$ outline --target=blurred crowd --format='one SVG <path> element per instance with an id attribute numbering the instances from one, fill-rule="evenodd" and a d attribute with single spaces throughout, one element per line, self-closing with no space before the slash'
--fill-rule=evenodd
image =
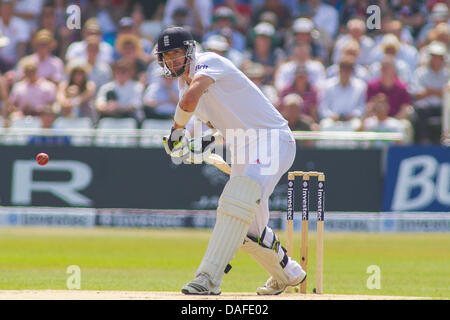
<path id="1" fill-rule="evenodd" d="M 250 78 L 285 117 L 293 130 L 320 131 L 356 131 L 399 132 L 405 135 L 404 143 L 438 144 L 448 131 L 444 118 L 446 112 L 443 101 L 450 88 L 449 49 L 449 1 L 428 0 L 330 1 L 308 0 L 88 0 L 0 0 L 0 126 L 8 127 L 16 121 L 31 116 L 39 120 L 42 127 L 51 128 L 58 119 L 88 118 L 94 127 L 104 118 L 134 118 L 138 127 L 147 119 L 171 119 L 179 97 L 177 80 L 161 77 L 161 69 L 153 52 L 158 35 L 165 27 L 175 25 L 188 28 L 198 43 L 198 50 L 212 51 L 228 58 Z M 67 20 L 75 18 L 66 10 L 73 3 L 81 8 L 81 29 L 68 29 Z M 369 5 L 377 5 L 379 16 L 366 13 Z"/>

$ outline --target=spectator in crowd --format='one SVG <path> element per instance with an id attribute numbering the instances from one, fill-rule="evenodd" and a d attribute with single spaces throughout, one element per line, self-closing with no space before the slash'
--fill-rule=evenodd
<path id="1" fill-rule="evenodd" d="M 118 3 L 113 4 L 111 0 L 98 0 L 94 1 L 95 9 L 89 10 L 96 13 L 95 16 L 102 34 L 102 39 L 107 43 L 113 46 L 117 31 L 115 10 L 114 5 Z"/>
<path id="2" fill-rule="evenodd" d="M 400 0 L 392 5 L 394 6 L 393 10 L 396 14 L 396 19 L 400 20 L 403 25 L 407 26 L 410 30 L 412 35 L 415 37 L 419 31 L 420 27 L 425 23 L 424 17 L 426 16 L 426 9 L 421 1 L 405 0 Z"/>
<path id="3" fill-rule="evenodd" d="M 13 85 L 9 99 L 9 110 L 12 112 L 10 117 L 20 117 L 28 115 L 39 116 L 42 110 L 50 106 L 52 106 L 56 99 L 56 85 L 44 78 L 39 78 L 37 71 L 38 67 L 37 62 L 33 59 L 28 59 L 23 62 L 24 79 Z"/>
<path id="4" fill-rule="evenodd" d="M 208 40 L 204 41 L 202 44 L 203 49 L 206 51 L 214 52 L 215 53 L 225 57 L 226 54 L 230 47 L 230 46 L 227 39 L 223 36 L 219 34 L 215 35 L 213 35 L 208 38 Z"/>
<path id="5" fill-rule="evenodd" d="M 339 20 L 342 25 L 346 25 L 352 19 L 366 19 L 367 15 L 367 9 L 369 5 L 369 1 L 365 0 L 361 1 L 353 0 L 349 0 L 342 3 L 342 6 L 339 11 Z M 378 1 L 377 5 L 381 8 L 381 15 L 384 16 L 384 7 L 382 1 Z"/>
<path id="6" fill-rule="evenodd" d="M 86 21 L 83 27 L 83 40 L 72 43 L 68 48 L 65 58 L 67 62 L 68 61 L 75 58 L 87 58 L 87 53 L 86 49 L 87 47 L 87 38 L 94 35 L 99 37 L 101 40 L 102 34 L 99 24 L 95 18 L 91 18 Z M 102 40 L 99 45 L 99 52 L 97 58 L 101 61 L 111 64 L 113 61 L 113 55 L 114 51 L 112 46 L 106 42 Z"/>
<path id="7" fill-rule="evenodd" d="M 150 54 L 153 47 L 154 37 L 146 31 L 148 24 L 149 20 L 147 18 L 145 14 L 143 5 L 137 2 L 132 5 L 131 14 L 132 23 L 131 32 L 140 37 L 145 53 Z M 119 32 L 127 31 L 126 30 L 128 28 L 125 23 L 119 21 Z M 128 17 L 124 17 L 123 19 Z"/>
<path id="8" fill-rule="evenodd" d="M 402 35 L 402 31 L 404 28 L 402 22 L 398 20 L 392 20 L 387 26 L 386 34 L 392 34 L 396 37 L 400 44 L 399 49 L 397 54 L 398 58 L 404 61 L 409 65 L 411 70 L 413 70 L 417 67 L 418 61 L 418 50 L 404 39 Z M 382 52 L 381 47 L 377 46 L 378 51 L 374 50 L 379 56 L 374 58 L 375 61 L 381 61 L 383 53 Z"/>
<path id="9" fill-rule="evenodd" d="M 253 12 L 253 8 L 249 0 L 213 0 L 213 9 L 215 10 L 220 7 L 226 6 L 232 10 L 236 18 L 236 28 L 241 32 L 245 33 L 247 29 L 250 24 Z"/>
<path id="10" fill-rule="evenodd" d="M 159 63 L 157 59 L 153 59 L 151 63 L 148 65 L 146 78 L 147 80 L 147 84 L 150 84 L 156 81 L 163 76 L 163 70 L 159 64 Z"/>
<path id="11" fill-rule="evenodd" d="M 149 84 L 143 95 L 143 108 L 146 119 L 172 119 L 179 99 L 178 82 L 173 78 L 160 77 L 159 79 Z"/>
<path id="12" fill-rule="evenodd" d="M 214 12 L 212 19 L 212 26 L 210 31 L 206 33 L 203 39 L 203 42 L 207 41 L 211 36 L 223 33 L 224 31 L 230 33 L 231 41 L 231 47 L 236 50 L 243 53 L 245 51 L 246 43 L 246 39 L 244 35 L 239 31 L 234 29 L 236 22 L 236 17 L 232 9 L 225 7 L 218 7 Z"/>
<path id="13" fill-rule="evenodd" d="M 271 24 L 276 28 L 278 27 L 278 22 L 279 20 L 276 14 L 272 11 L 265 11 L 264 13 L 263 11 L 259 18 L 259 22 L 257 23 L 263 22 L 267 22 Z"/>
<path id="14" fill-rule="evenodd" d="M 182 8 L 186 8 L 188 13 L 187 20 L 188 24 L 193 35 L 202 36 L 209 28 L 211 23 L 212 5 L 212 0 L 168 0 L 164 11 L 163 24 L 165 26 L 173 25 L 173 14 L 177 9 Z"/>
<path id="15" fill-rule="evenodd" d="M 335 38 L 337 34 L 339 25 L 339 16 L 338 12 L 334 7 L 330 5 L 325 3 L 321 0 L 308 0 L 307 2 L 310 7 L 312 14 L 312 19 L 316 27 L 327 36 L 330 40 Z"/>
<path id="16" fill-rule="evenodd" d="M 341 58 L 339 66 L 339 76 L 325 80 L 319 91 L 319 103 L 318 110 L 320 119 L 320 126 L 322 130 L 331 130 L 338 127 L 353 131 L 360 127 L 360 119 L 365 111 L 365 102 L 367 87 L 365 82 L 352 76 L 356 60 L 350 56 L 345 56 Z"/>
<path id="17" fill-rule="evenodd" d="M 381 63 L 380 76 L 368 83 L 367 96 L 367 101 L 371 101 L 372 97 L 379 93 L 383 93 L 387 96 L 389 103 L 389 116 L 399 119 L 402 123 L 406 134 L 406 138 L 408 142 L 412 141 L 413 133 L 411 122 L 413 114 L 413 109 L 411 105 L 412 102 L 405 83 L 401 81 L 398 77 L 394 58 L 390 55 L 386 55 Z"/>
<path id="18" fill-rule="evenodd" d="M 0 6 L 0 28 L 1 34 L 9 39 L 9 44 L 3 47 L 0 51 L 0 56 L 3 72 L 11 70 L 14 68 L 18 60 L 25 56 L 27 44 L 30 38 L 30 32 L 27 24 L 22 20 L 14 15 L 14 1 L 8 1 L 2 0 Z"/>
<path id="19" fill-rule="evenodd" d="M 264 83 L 266 74 L 264 66 L 261 64 L 253 62 L 248 62 L 250 63 L 246 63 L 242 70 L 247 77 L 258 87 L 269 101 L 275 106 L 277 105 L 279 99 L 277 90 L 272 85 Z"/>
<path id="20" fill-rule="evenodd" d="M 294 43 L 305 43 L 311 46 L 311 56 L 316 59 L 319 59 L 322 63 L 326 63 L 328 60 L 328 53 L 327 49 L 325 45 L 321 40 L 319 31 L 314 28 L 314 24 L 311 19 L 302 17 L 295 20 L 292 27 L 292 35 L 287 41 L 286 47 L 286 51 L 290 53 L 292 51 L 292 47 Z"/>
<path id="21" fill-rule="evenodd" d="M 308 73 L 308 78 L 312 86 L 317 86 L 321 81 L 325 79 L 325 69 L 323 65 L 320 61 L 312 60 L 310 56 L 311 49 L 310 45 L 303 43 L 295 43 L 292 53 L 288 61 L 281 63 L 274 76 L 274 84 L 277 90 L 281 92 L 290 86 L 294 78 L 295 72 L 298 66 L 305 66 Z"/>
<path id="22" fill-rule="evenodd" d="M 401 45 L 396 36 L 392 34 L 388 34 L 384 36 L 382 41 L 380 45 L 382 53 L 381 59 L 387 55 L 394 57 L 395 67 L 398 73 L 398 77 L 405 83 L 408 85 L 412 82 L 412 73 L 413 71 L 409 65 L 403 60 L 399 56 L 399 52 Z M 369 70 L 372 79 L 378 78 L 380 73 L 381 63 L 380 61 L 375 61 L 370 65 Z"/>
<path id="23" fill-rule="evenodd" d="M 266 78 L 265 82 L 271 82 L 273 78 L 273 74 L 276 66 L 284 59 L 284 54 L 282 50 L 274 46 L 275 38 L 275 28 L 270 24 L 266 22 L 263 22 L 254 27 L 253 34 L 252 49 L 246 53 L 247 60 L 259 63 L 263 65 L 265 69 Z"/>
<path id="24" fill-rule="evenodd" d="M 139 14 L 138 11 L 135 11 L 134 16 L 136 18 L 128 17 L 124 17 L 120 19 L 119 23 L 119 27 L 117 37 L 118 39 L 122 35 L 126 34 L 130 34 L 135 36 L 139 38 L 140 45 L 143 51 L 143 55 L 146 56 L 144 60 L 148 63 L 150 61 L 150 57 L 153 47 L 152 42 L 148 39 L 142 36 L 137 26 L 134 21 L 134 19 L 141 19 L 136 17 L 139 17 L 142 13 Z"/>
<path id="25" fill-rule="evenodd" d="M 435 41 L 428 45 L 428 52 L 430 56 L 428 64 L 420 67 L 415 71 L 412 91 L 412 95 L 414 99 L 414 106 L 417 117 L 415 125 L 416 142 L 423 143 L 440 143 L 440 134 L 442 130 L 442 120 L 443 101 L 442 99 L 444 88 L 450 77 L 450 72 L 445 63 L 445 57 L 447 54 L 446 46 L 442 43 Z"/>
<path id="26" fill-rule="evenodd" d="M 44 129 L 51 129 L 54 122 L 56 118 L 56 115 L 52 108 L 53 107 L 47 106 L 49 107 L 45 107 L 40 113 L 40 118 L 43 130 Z"/>
<path id="27" fill-rule="evenodd" d="M 360 45 L 356 40 L 352 39 L 348 39 L 348 41 L 344 45 L 342 49 L 342 56 L 351 55 L 357 62 L 360 55 Z M 366 82 L 370 79 L 370 74 L 366 67 L 365 67 L 360 64 L 356 63 L 353 76 Z M 327 78 L 336 77 L 339 73 L 339 64 L 333 64 L 326 69 Z"/>
<path id="28" fill-rule="evenodd" d="M 443 43 L 445 46 L 446 44 L 447 50 L 450 46 L 450 25 L 446 23 L 439 23 L 434 29 L 430 31 L 428 39 L 428 42 L 438 41 Z"/>
<path id="29" fill-rule="evenodd" d="M 384 93 L 378 93 L 370 99 L 367 103 L 366 107 L 366 111 L 361 119 L 361 124 L 357 131 L 386 132 L 403 133 L 403 126 L 401 122 L 397 119 L 393 117 L 389 116 L 389 103 L 388 99 Z M 375 140 L 374 145 L 379 147 L 386 146 L 390 144 L 390 142 L 376 141 Z M 400 144 L 401 142 L 397 142 Z"/>
<path id="30" fill-rule="evenodd" d="M 2 49 L 3 48 L 9 45 L 10 43 L 10 39 L 2 34 L 1 30 L 0 33 L 0 54 Z M 6 72 L 9 68 L 8 69 L 8 64 L 0 55 L 0 73 Z"/>
<path id="31" fill-rule="evenodd" d="M 278 25 L 275 28 L 278 30 L 287 30 L 291 25 L 292 21 L 292 17 L 291 13 L 287 7 L 281 1 L 277 0 L 265 0 L 264 3 L 255 6 L 255 9 L 252 18 L 251 25 L 254 26 L 261 22 L 261 15 L 266 12 L 273 12 L 278 17 L 277 21 Z"/>
<path id="32" fill-rule="evenodd" d="M 259 23 L 266 22 L 270 24 L 276 29 L 277 43 L 281 45 L 283 45 L 285 41 L 286 35 L 288 33 L 290 33 L 290 29 L 282 30 L 277 30 L 279 20 L 277 16 L 274 12 L 270 11 L 264 11 L 260 16 L 258 24 Z"/>
<path id="33" fill-rule="evenodd" d="M 228 40 L 223 36 L 219 34 L 213 35 L 209 37 L 207 41 L 202 44 L 203 48 L 208 51 L 214 52 L 231 60 L 236 67 L 241 68 L 244 59 L 244 55 L 238 51 L 230 47 Z"/>
<path id="34" fill-rule="evenodd" d="M 302 113 L 313 121 L 316 125 L 319 119 L 318 116 L 318 97 L 316 88 L 313 87 L 309 81 L 308 77 L 308 73 L 304 65 L 296 68 L 295 77 L 291 87 L 290 87 L 281 93 L 280 96 L 284 97 L 289 94 L 294 93 L 300 95 L 303 101 L 302 106 Z M 311 125 L 314 123 L 310 121 Z"/>
<path id="35" fill-rule="evenodd" d="M 301 131 L 315 131 L 319 130 L 319 126 L 316 122 L 304 109 L 304 102 L 300 95 L 294 93 L 290 93 L 283 97 L 280 102 L 278 109 L 283 116 L 288 122 L 290 129 L 294 131 L 300 130 Z M 314 146 L 315 142 L 311 140 L 304 140 L 302 141 L 297 141 L 298 145 L 311 147 Z"/>
<path id="36" fill-rule="evenodd" d="M 14 15 L 23 21 L 27 27 L 29 34 L 32 34 L 37 29 L 39 17 L 41 14 L 44 2 L 44 0 L 16 0 L 14 10 Z M 9 1 L 11 0 L 6 0 Z"/>
<path id="37" fill-rule="evenodd" d="M 133 62 L 121 59 L 115 63 L 113 68 L 114 80 L 102 86 L 99 90 L 96 97 L 95 106 L 100 117 L 114 117 L 118 118 L 125 117 L 133 117 L 138 121 L 142 121 L 142 102 L 143 86 L 140 82 L 133 80 L 133 75 L 135 74 Z"/>
<path id="38" fill-rule="evenodd" d="M 190 13 L 189 15 L 190 11 L 187 7 L 180 7 L 176 9 L 175 9 L 172 15 L 172 22 L 171 26 L 177 26 L 182 27 L 187 30 L 192 34 L 194 38 L 197 42 L 201 42 L 202 38 L 204 35 L 204 33 L 199 34 L 199 30 L 195 30 L 192 28 L 194 27 L 189 24 Z M 204 30 L 205 33 L 208 30 Z"/>
<path id="39" fill-rule="evenodd" d="M 154 43 L 163 29 L 163 18 L 166 2 L 166 0 L 154 0 L 150 2 L 147 0 L 135 0 L 132 5 L 133 11 L 138 10 L 144 14 L 145 19 L 139 29 L 142 34 L 147 37 Z"/>
<path id="40" fill-rule="evenodd" d="M 450 18 L 447 4 L 442 2 L 437 2 L 433 7 L 430 15 L 429 16 L 431 21 L 424 25 L 421 29 L 418 35 L 417 40 L 418 48 L 422 47 L 426 45 L 426 41 L 428 37 L 428 33 L 436 26 L 441 23 L 449 24 L 449 18 Z"/>
<path id="41" fill-rule="evenodd" d="M 65 1 L 47 0 L 44 4 L 38 27 L 38 31 L 44 29 L 49 31 L 53 36 L 59 45 L 53 50 L 53 54 L 60 58 L 60 59 L 64 59 L 65 53 L 74 35 L 74 31 L 67 28 L 65 18 L 65 5 L 64 8 L 64 14 L 62 22 L 61 20 L 60 11 L 61 7 L 57 7 L 59 1 L 59 5 L 63 4 L 63 6 Z"/>
<path id="42" fill-rule="evenodd" d="M 381 43 L 383 36 L 386 34 L 392 33 L 396 35 L 400 42 L 412 45 L 414 45 L 415 41 L 413 37 L 409 28 L 403 24 L 400 20 L 396 19 L 393 12 L 388 11 L 381 14 L 381 29 L 372 30 L 373 36 L 374 41 L 377 46 Z M 401 26 L 400 30 L 397 29 Z"/>
<path id="43" fill-rule="evenodd" d="M 134 69 L 136 73 L 133 77 L 144 85 L 146 84 L 146 72 L 149 61 L 149 56 L 144 53 L 141 46 L 141 43 L 136 35 L 132 34 L 122 34 L 117 38 L 116 43 L 117 52 L 119 53 L 120 58 L 124 58 L 129 61 L 133 62 L 134 66 L 133 70 Z"/>
<path id="44" fill-rule="evenodd" d="M 303 100 L 300 95 L 293 93 L 287 95 L 282 98 L 278 109 L 283 116 L 288 122 L 289 128 L 292 130 L 310 130 L 310 126 L 306 123 L 305 123 L 300 120 L 300 116 L 302 112 Z"/>
<path id="45" fill-rule="evenodd" d="M 364 21 L 360 19 L 350 19 L 347 24 L 347 29 L 348 33 L 344 35 L 338 36 L 334 49 L 333 56 L 333 62 L 337 63 L 341 60 L 343 48 L 350 39 L 357 41 L 360 47 L 360 54 L 357 59 L 357 63 L 365 66 L 370 65 L 372 61 L 370 58 L 371 54 L 370 54 L 374 46 L 374 42 L 371 38 L 366 35 L 366 26 Z"/>
<path id="46" fill-rule="evenodd" d="M 66 12 L 69 5 L 69 0 L 47 0 L 44 5 L 43 11 L 46 7 L 51 7 L 54 9 L 55 17 L 55 22 L 56 26 L 61 27 L 62 27 L 66 26 L 67 20 L 67 14 Z"/>
<path id="47" fill-rule="evenodd" d="M 434 41 L 442 42 L 446 47 L 448 52 L 450 48 L 450 25 L 446 23 L 440 23 L 433 29 L 429 32 L 427 40 L 425 42 L 427 45 L 421 48 L 419 52 L 419 65 L 426 65 L 430 56 L 428 52 L 428 48 L 429 48 L 428 44 Z"/>
<path id="48" fill-rule="evenodd" d="M 0 74 L 0 121 L 2 116 L 5 120 L 8 113 L 8 109 L 9 89 L 8 84 L 6 79 L 5 76 L 4 76 Z M 0 50 L 1 48 L 1 37 L 0 39 Z"/>
<path id="49" fill-rule="evenodd" d="M 0 57 L 0 120 L 2 120 L 1 117 L 6 117 L 8 104 L 7 104 L 9 93 L 9 86 L 6 77 L 1 73 L 5 69 L 2 61 Z M 0 30 L 0 52 L 3 47 L 7 46 L 10 42 L 9 38 L 6 37 L 2 35 Z"/>
<path id="50" fill-rule="evenodd" d="M 442 143 L 447 146 L 450 146 L 450 104 L 446 101 L 450 101 L 450 79 L 445 86 L 443 95 L 443 100 L 442 125 Z"/>
<path id="51" fill-rule="evenodd" d="M 71 60 L 66 63 L 70 64 L 73 61 L 80 61 L 80 63 L 88 65 L 88 80 L 94 82 L 96 86 L 96 91 L 103 85 L 111 81 L 112 79 L 112 72 L 111 68 L 109 64 L 97 58 L 99 53 L 101 40 L 99 36 L 93 35 L 86 38 L 87 48 L 86 46 L 87 58 L 76 58 Z"/>
<path id="52" fill-rule="evenodd" d="M 172 15 L 172 26 L 176 26 L 183 27 L 190 31 L 192 34 L 191 26 L 188 25 L 188 18 L 189 10 L 185 7 L 180 7 L 176 9 L 175 9 Z M 197 37 L 199 36 L 198 35 L 194 33 L 193 34 Z"/>
<path id="53" fill-rule="evenodd" d="M 386 55 L 381 62 L 380 75 L 377 79 L 371 80 L 368 84 L 368 100 L 378 93 L 383 93 L 388 97 L 390 108 L 389 115 L 400 119 L 408 118 L 411 111 L 411 99 L 408 93 L 407 88 L 405 83 L 399 79 L 396 68 L 394 56 Z"/>
<path id="54" fill-rule="evenodd" d="M 101 116 L 132 116 L 136 118 L 167 118 L 178 96 L 170 90 L 175 80 L 163 79 L 154 50 L 154 40 L 166 25 L 188 26 L 199 44 L 196 51 L 208 50 L 228 58 L 254 82 L 275 106 L 282 108 L 283 97 L 293 94 L 301 97 L 300 111 L 327 129 L 339 126 L 353 130 L 358 120 L 363 120 L 359 130 L 378 130 L 398 124 L 408 142 L 439 143 L 439 119 L 445 122 L 439 107 L 443 104 L 442 88 L 448 79 L 448 54 L 450 47 L 448 1 L 439 0 L 421 1 L 404 0 L 386 1 L 254 0 L 83 0 L 0 0 L 0 115 L 8 117 L 45 112 L 48 119 L 52 117 L 49 110 L 69 116 L 90 116 L 95 122 L 98 109 Z M 80 5 L 83 24 L 82 31 L 68 29 L 66 8 L 72 4 Z M 366 29 L 367 7 L 374 4 L 381 8 L 381 29 Z M 78 99 L 92 93 L 94 114 L 75 112 Z M 356 115 L 365 103 L 356 103 L 356 97 L 363 90 L 358 79 L 367 83 L 367 112 Z M 133 64 L 127 72 L 112 70 L 112 64 L 119 61 Z M 58 92 L 53 94 L 59 103 L 53 105 L 51 97 L 52 88 Z M 337 108 L 337 117 L 323 115 L 335 114 L 326 108 Z M 34 77 L 32 62 L 37 63 L 37 73 Z M 291 106 L 298 105 L 298 100 L 291 97 Z M 59 84 L 56 90 L 46 80 Z M 384 115 L 386 108 L 385 97 L 389 104 L 388 114 Z M 133 69 L 140 75 L 133 77 Z M 28 64 L 28 76 L 24 70 Z M 386 95 L 383 99 L 377 93 Z"/>
<path id="55" fill-rule="evenodd" d="M 60 115 L 67 118 L 86 117 L 90 118 L 94 124 L 96 121 L 96 116 L 94 106 L 94 102 L 96 87 L 94 82 L 88 80 L 88 66 L 83 61 L 74 59 L 68 64 L 67 69 L 68 79 L 60 83 L 57 94 L 57 101 L 60 108 Z"/>
<path id="56" fill-rule="evenodd" d="M 55 135 L 31 135 L 28 141 L 28 145 L 70 145 L 71 141 L 71 137 L 67 136 Z M 41 129 L 52 129 L 53 124 L 55 121 L 57 116 L 52 107 L 47 105 L 40 113 L 39 117 L 41 124 Z"/>
<path id="57" fill-rule="evenodd" d="M 56 56 L 52 55 L 52 51 L 57 47 L 57 43 L 53 37 L 52 33 L 45 29 L 43 29 L 36 33 L 32 41 L 32 46 L 35 53 L 22 59 L 18 64 L 18 76 L 19 80 L 23 76 L 22 63 L 23 60 L 32 60 L 36 61 L 38 68 L 38 78 L 44 78 L 55 83 L 56 84 L 62 80 L 64 76 L 64 64 L 62 60 Z"/>

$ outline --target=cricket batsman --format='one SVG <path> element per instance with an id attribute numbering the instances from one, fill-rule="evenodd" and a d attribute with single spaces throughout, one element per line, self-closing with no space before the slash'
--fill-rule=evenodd
<path id="1" fill-rule="evenodd" d="M 307 274 L 296 261 L 288 257 L 277 236 L 268 225 L 269 217 L 269 198 L 281 177 L 292 165 L 296 152 L 295 141 L 286 121 L 257 87 L 229 60 L 211 52 L 200 53 L 196 51 L 194 38 L 188 31 L 180 27 L 168 27 L 159 37 L 155 53 L 165 76 L 177 78 L 180 91 L 180 99 L 174 115 L 174 123 L 170 135 L 164 140 L 167 153 L 174 157 L 186 143 L 186 125 L 194 115 L 203 122 L 214 128 L 225 137 L 231 152 L 231 173 L 218 202 L 216 222 L 206 251 L 192 281 L 182 287 L 181 293 L 195 295 L 217 295 L 221 293 L 220 285 L 227 267 L 239 249 L 247 253 L 261 265 L 270 275 L 264 286 L 257 288 L 257 295 L 271 295 L 280 294 L 289 286 L 296 286 L 305 280 Z M 261 149 L 262 138 L 258 135 L 246 138 L 241 135 L 249 130 L 255 132 L 268 132 L 271 137 L 276 137 L 276 141 L 263 148 L 270 161 L 277 164 L 274 170 L 267 170 L 267 163 L 262 162 L 259 154 L 252 151 Z M 242 153 L 248 153 L 249 157 L 240 157 L 242 161 L 236 161 Z M 234 133 L 233 139 L 229 139 L 230 132 Z"/>

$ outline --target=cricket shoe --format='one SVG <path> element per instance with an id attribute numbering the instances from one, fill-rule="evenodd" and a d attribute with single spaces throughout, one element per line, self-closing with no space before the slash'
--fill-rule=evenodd
<path id="1" fill-rule="evenodd" d="M 282 280 L 273 278 L 272 276 L 268 279 L 263 287 L 258 287 L 256 291 L 258 295 L 277 295 L 282 293 L 289 286 L 297 286 L 303 282 L 306 278 L 307 274 L 306 273 L 302 268 L 301 271 L 299 275 L 288 283 Z"/>
<path id="2" fill-rule="evenodd" d="M 220 295 L 221 291 L 219 286 L 215 286 L 210 280 L 209 275 L 205 273 L 200 273 L 196 278 L 184 286 L 181 290 L 182 293 L 188 295 Z"/>

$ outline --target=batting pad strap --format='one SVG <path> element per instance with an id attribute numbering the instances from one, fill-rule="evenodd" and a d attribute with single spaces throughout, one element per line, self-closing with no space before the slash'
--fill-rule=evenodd
<path id="1" fill-rule="evenodd" d="M 270 227 L 266 226 L 262 232 L 260 237 L 255 237 L 249 234 L 246 236 L 251 240 L 257 243 L 264 248 L 274 251 L 277 254 L 279 262 L 282 268 L 284 268 L 288 262 L 288 257 L 286 253 L 286 250 L 282 247 L 280 242 L 278 238 L 274 232 Z"/>
<path id="2" fill-rule="evenodd" d="M 265 227 L 262 233 L 260 238 L 258 238 L 258 243 L 263 246 L 267 248 L 273 249 L 276 243 L 279 242 L 277 237 L 271 228 L 267 227 Z"/>
<path id="3" fill-rule="evenodd" d="M 289 282 L 289 275 L 285 272 L 285 268 L 289 261 L 289 258 L 283 256 L 280 260 L 280 252 L 285 255 L 285 253 L 281 246 L 279 248 L 278 253 L 272 249 L 264 247 L 257 242 L 251 235 L 247 235 L 244 243 L 241 247 L 240 250 L 248 254 L 275 279 L 280 280 L 284 282 Z"/>
<path id="4" fill-rule="evenodd" d="M 193 114 L 193 112 L 189 112 L 182 110 L 179 104 L 177 104 L 177 105 L 174 117 L 174 121 L 179 125 L 184 127 L 188 123 L 191 118 Z"/>

